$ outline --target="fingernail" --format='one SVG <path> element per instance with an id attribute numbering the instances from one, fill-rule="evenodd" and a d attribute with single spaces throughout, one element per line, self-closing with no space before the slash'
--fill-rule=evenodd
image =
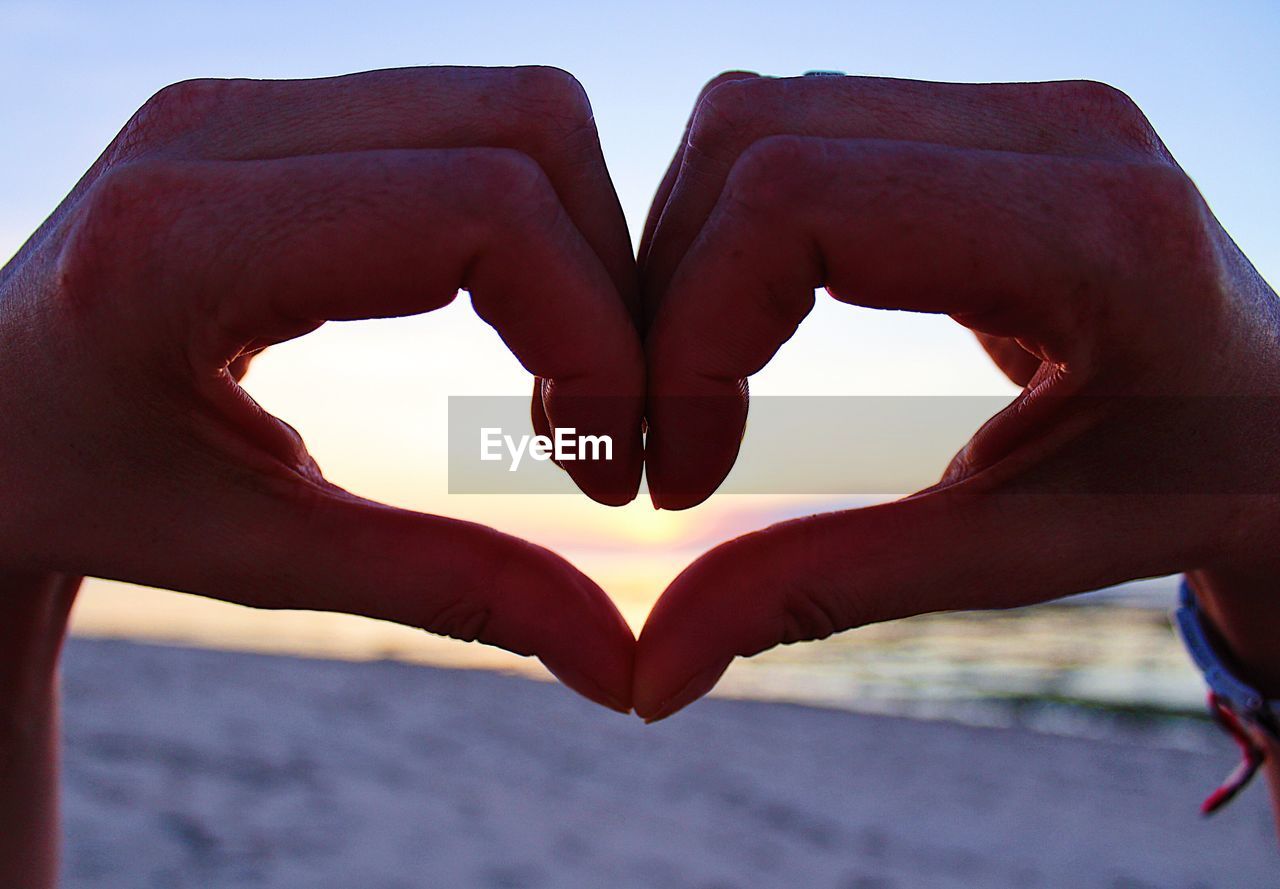
<path id="1" fill-rule="evenodd" d="M 727 658 L 698 673 L 692 678 L 676 693 L 665 701 L 650 715 L 643 719 L 647 725 L 667 718 L 695 701 L 709 692 L 716 684 L 733 659 Z"/>

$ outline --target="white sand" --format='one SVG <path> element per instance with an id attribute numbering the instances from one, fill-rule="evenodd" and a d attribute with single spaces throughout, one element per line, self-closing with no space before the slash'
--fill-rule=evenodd
<path id="1" fill-rule="evenodd" d="M 297 659 L 72 639 L 66 656 L 65 755 L 66 885 L 70 887 L 287 887 L 291 889 L 407 889 L 411 887 L 574 887 L 925 889 L 932 887 L 1104 887 L 1110 889 L 1278 886 L 1280 864 L 1260 783 L 1218 818 L 1201 821 L 1195 805 L 1232 763 L 1227 742 L 1201 753 L 1140 745 L 1127 736 L 1108 742 L 861 715 L 776 704 L 711 700 L 654 727 L 595 708 L 557 686 L 483 672 Z"/>

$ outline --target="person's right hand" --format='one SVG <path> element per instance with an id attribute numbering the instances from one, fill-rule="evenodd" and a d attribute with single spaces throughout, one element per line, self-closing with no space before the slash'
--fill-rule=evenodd
<path id="1" fill-rule="evenodd" d="M 633 499 L 640 478 L 643 359 L 631 316 L 635 270 L 626 227 L 601 155 L 588 101 L 574 78 L 553 68 L 427 68 L 385 71 L 314 81 L 192 81 L 165 88 L 140 110 L 71 194 L 0 275 L 0 569 L 19 574 L 93 575 L 202 594 L 256 607 L 330 610 L 372 616 L 538 656 L 562 681 L 591 699 L 623 711 L 629 708 L 634 637 L 608 597 L 589 579 L 547 550 L 476 524 L 408 512 L 363 500 L 326 482 L 294 430 L 261 409 L 236 383 L 249 357 L 268 345 L 306 334 L 327 320 L 399 316 L 439 309 L 463 287 L 527 369 L 544 381 L 535 404 L 538 421 L 614 437 L 614 461 L 571 466 L 576 482 L 594 499 L 615 504 Z"/>

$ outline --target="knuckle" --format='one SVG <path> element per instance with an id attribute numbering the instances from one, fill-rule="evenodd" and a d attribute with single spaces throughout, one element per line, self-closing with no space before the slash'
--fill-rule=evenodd
<path id="1" fill-rule="evenodd" d="M 540 238 L 553 231 L 559 233 L 559 198 L 540 164 L 526 153 L 512 149 L 485 149 L 477 152 L 469 159 L 466 173 L 471 183 L 472 199 L 475 203 L 472 214 L 475 219 L 482 220 L 489 238 L 496 238 L 499 231 L 509 238 L 515 232 L 522 242 L 532 238 Z"/>
<path id="2" fill-rule="evenodd" d="M 422 620 L 422 626 L 430 632 L 467 642 L 473 642 L 486 637 L 491 618 L 491 611 L 479 603 L 464 597 L 445 604 L 435 609 Z"/>
<path id="3" fill-rule="evenodd" d="M 216 104 L 228 81 L 214 78 L 198 78 L 175 82 L 160 89 L 144 104 L 144 108 L 159 115 L 179 118 L 197 116 L 207 111 Z"/>
<path id="4" fill-rule="evenodd" d="M 1218 254 L 1208 209 L 1193 181 L 1178 168 L 1162 164 L 1135 164 L 1128 167 L 1126 176 L 1129 196 L 1126 218 L 1142 245 L 1150 254 L 1148 258 L 1166 268 L 1172 260 L 1179 265 L 1184 273 L 1217 275 Z"/>
<path id="5" fill-rule="evenodd" d="M 1109 329 L 1121 335 L 1130 354 L 1147 354 L 1150 349 L 1162 349 L 1189 330 L 1202 330 L 1217 323 L 1226 304 L 1222 285 L 1224 264 L 1216 233 L 1217 227 L 1192 181 L 1179 170 L 1161 162 L 1113 164 L 1100 169 L 1092 186 L 1097 214 L 1096 232 L 1088 241 L 1095 245 L 1086 261 L 1092 285 L 1080 291 L 1072 315 L 1080 329 Z"/>
<path id="6" fill-rule="evenodd" d="M 235 81 L 212 78 L 203 78 L 181 81 L 165 86 L 150 97 L 129 121 L 121 135 L 120 146 L 123 153 L 135 152 L 145 147 L 157 147 L 173 141 L 201 127 L 238 92 Z"/>
<path id="7" fill-rule="evenodd" d="M 1159 212 L 1185 212 L 1193 208 L 1199 201 L 1198 191 L 1187 176 L 1179 170 L 1168 166 L 1152 164 L 1127 164 L 1123 169 L 1128 188 L 1137 201 Z"/>
<path id="8" fill-rule="evenodd" d="M 586 91 L 575 77 L 565 70 L 549 66 L 525 66 L 512 69 L 513 92 L 523 104 L 533 112 L 547 125 L 566 129 L 575 130 L 591 125 L 593 114 Z"/>
<path id="9" fill-rule="evenodd" d="M 705 83 L 699 93 L 698 99 L 699 103 L 713 90 L 723 84 L 738 81 L 761 79 L 757 72 L 740 69 L 730 69 L 721 72 Z"/>
<path id="10" fill-rule="evenodd" d="M 779 640 L 784 644 L 825 639 L 837 633 L 861 623 L 848 613 L 849 609 L 826 594 L 808 590 L 789 590 L 783 598 L 780 619 L 782 627 Z"/>
<path id="11" fill-rule="evenodd" d="M 77 304 L 120 283 L 121 279 L 138 275 L 152 264 L 148 258 L 156 252 L 163 233 L 172 225 L 174 210 L 181 202 L 174 199 L 182 179 L 173 164 L 154 161 L 138 161 L 113 167 L 97 180 L 78 204 L 58 261 L 58 276 L 62 292 Z"/>
<path id="12" fill-rule="evenodd" d="M 554 192 L 542 167 L 530 155 L 511 149 L 491 149 L 477 153 L 472 173 L 485 203 L 494 209 L 496 218 L 506 219 L 541 212 L 554 198 Z"/>
<path id="13" fill-rule="evenodd" d="M 555 162 L 554 158 L 563 157 L 576 164 L 586 164 L 599 157 L 599 144 L 594 116 L 586 91 L 573 75 L 559 68 L 544 66 L 527 66 L 511 70 L 513 84 L 511 88 L 514 103 L 519 113 L 517 119 L 521 135 L 518 144 L 531 154 Z"/>
<path id="14" fill-rule="evenodd" d="M 814 165 L 814 139 L 787 135 L 776 135 L 759 139 L 750 145 L 738 156 L 727 178 L 725 192 L 730 202 L 738 208 L 772 216 L 784 211 L 795 203 L 798 189 L 802 189 L 808 172 Z"/>
<path id="15" fill-rule="evenodd" d="M 1086 80 L 1074 80 L 1057 83 L 1060 99 L 1100 116 L 1115 117 L 1125 117 L 1140 113 L 1136 105 L 1130 97 L 1120 89 L 1100 81 Z"/>
<path id="16" fill-rule="evenodd" d="M 1163 155 L 1161 143 L 1143 112 L 1130 96 L 1120 89 L 1102 82 L 1089 80 L 1076 80 L 1056 83 L 1058 103 L 1074 117 L 1078 117 L 1087 126 L 1101 129 L 1109 133 L 1126 147 L 1146 153 Z"/>
<path id="17" fill-rule="evenodd" d="M 752 143 L 758 131 L 760 118 L 758 111 L 762 93 L 768 83 L 761 79 L 732 79 L 710 85 L 704 92 L 697 105 L 690 125 L 687 146 L 694 156 L 716 164 L 728 166 L 739 151 Z"/>

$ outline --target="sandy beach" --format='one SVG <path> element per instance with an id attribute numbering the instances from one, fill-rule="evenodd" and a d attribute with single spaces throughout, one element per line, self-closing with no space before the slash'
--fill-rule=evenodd
<path id="1" fill-rule="evenodd" d="M 593 707 L 556 685 L 483 671 L 435 669 L 389 662 L 351 663 L 73 638 L 65 662 L 66 887 L 230 887 L 404 889 L 412 887 L 668 887 L 830 887 L 834 889 L 1072 887 L 1177 889 L 1280 886 L 1280 865 L 1260 784 L 1213 821 L 1199 819 L 1195 805 L 1232 763 L 1228 746 L 1170 750 L 1121 733 L 1107 741 L 745 701 L 708 700 L 655 727 Z"/>

